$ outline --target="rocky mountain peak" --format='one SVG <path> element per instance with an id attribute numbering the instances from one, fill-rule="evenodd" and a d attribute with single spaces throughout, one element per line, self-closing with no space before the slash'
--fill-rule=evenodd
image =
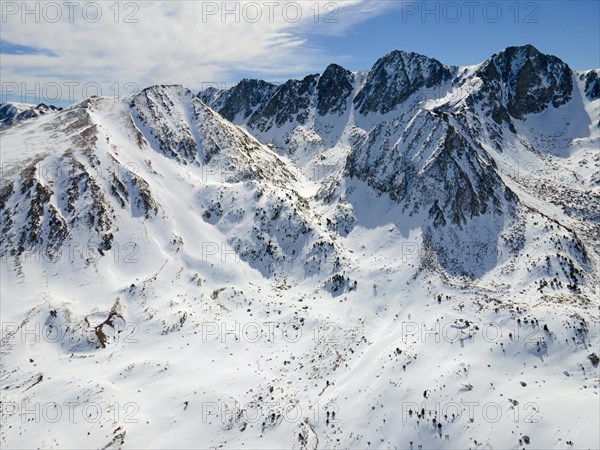
<path id="1" fill-rule="evenodd" d="M 590 70 L 581 76 L 585 78 L 585 93 L 589 100 L 595 100 L 600 98 L 600 70 Z"/>
<path id="2" fill-rule="evenodd" d="M 62 110 L 62 108 L 51 105 L 47 105 L 44 103 L 40 103 L 36 105 L 32 104 L 26 104 L 6 102 L 0 104 L 0 130 L 5 129 L 25 120 L 41 116 L 52 112 L 56 112 Z"/>
<path id="3" fill-rule="evenodd" d="M 385 114 L 393 110 L 411 95 L 421 88 L 425 87 L 429 88 L 439 84 L 443 81 L 451 78 L 452 71 L 437 60 L 415 53 L 396 50 L 377 60 L 370 71 L 365 84 L 361 91 L 356 96 L 354 101 L 357 108 L 362 114 L 377 113 Z"/>
<path id="4" fill-rule="evenodd" d="M 391 52 L 369 72 L 352 72 L 333 64 L 323 72 L 277 86 L 248 79 L 227 90 L 207 89 L 197 96 L 182 86 L 154 86 L 124 100 L 94 96 L 59 112 L 28 120 L 1 131 L 0 230 L 2 337 L 2 442 L 3 447 L 160 447 L 301 448 L 464 448 L 552 448 L 557 447 L 598 448 L 598 325 L 597 302 L 600 223 L 600 160 L 598 127 L 598 70 L 571 73 L 565 64 L 528 46 L 507 49 L 478 66 L 454 68 L 414 53 Z M 481 405 L 464 415 L 463 400 L 501 401 L 492 422 Z M 573 93 L 560 83 L 573 79 Z"/>
<path id="5" fill-rule="evenodd" d="M 572 72 L 568 65 L 558 58 L 554 56 L 544 54 L 531 45 L 525 45 L 516 47 L 509 47 L 493 56 L 481 65 L 476 74 L 483 82 L 482 94 L 489 96 L 491 101 L 496 104 L 494 108 L 505 107 L 509 115 L 515 118 L 522 118 L 528 114 L 541 112 L 550 105 L 558 107 L 570 101 L 573 89 Z"/>
<path id="6" fill-rule="evenodd" d="M 354 76 L 352 72 L 336 64 L 332 64 L 328 66 L 320 77 L 317 88 L 317 110 L 320 115 L 334 114 L 339 115 L 343 113 L 345 109 L 348 97 L 352 94 L 354 82 Z"/>
<path id="7" fill-rule="evenodd" d="M 266 104 L 259 112 L 260 114 L 253 115 L 248 123 L 250 127 L 262 130 L 268 128 L 270 123 L 280 127 L 288 122 L 296 122 L 301 124 L 305 123 L 308 118 L 307 110 L 311 103 L 311 97 L 314 93 L 320 76 L 317 74 L 307 76 L 301 80 L 290 80 L 280 86 Z"/>
<path id="8" fill-rule="evenodd" d="M 277 85 L 262 80 L 252 79 L 244 79 L 235 86 L 224 92 L 219 109 L 220 114 L 227 119 L 235 123 L 247 121 L 253 113 L 267 102 L 277 90 Z"/>

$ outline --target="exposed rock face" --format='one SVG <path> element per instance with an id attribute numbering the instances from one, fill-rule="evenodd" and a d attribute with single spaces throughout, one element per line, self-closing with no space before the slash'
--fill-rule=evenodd
<path id="1" fill-rule="evenodd" d="M 573 73 L 567 64 L 553 56 L 543 54 L 530 45 L 519 47 L 510 47 L 494 55 L 479 68 L 475 75 L 482 80 L 483 86 L 475 95 L 476 99 L 491 107 L 494 120 L 498 122 L 503 119 L 508 121 L 507 114 L 518 119 L 522 118 L 528 114 L 541 112 L 549 106 L 558 107 L 571 100 L 573 87 Z"/>
<path id="2" fill-rule="evenodd" d="M 275 184 L 293 181 L 295 176 L 279 160 L 254 138 L 229 122 L 209 108 L 190 91 L 180 86 L 155 86 L 144 90 L 134 97 L 130 104 L 132 117 L 145 138 L 155 150 L 183 164 L 191 164 L 202 166 L 210 165 L 223 169 L 224 180 L 267 179 Z"/>
<path id="3" fill-rule="evenodd" d="M 53 112 L 57 112 L 63 109 L 52 105 L 47 105 L 43 103 L 36 105 L 14 104 L 8 102 L 0 104 L 0 130 L 6 129 L 20 122 L 47 114 Z"/>
<path id="4" fill-rule="evenodd" d="M 500 215 L 508 212 L 503 205 L 512 203 L 515 199 L 511 192 L 502 182 L 494 168 L 493 162 L 481 146 L 474 146 L 448 119 L 446 115 L 441 116 L 430 112 L 422 112 L 407 126 L 403 123 L 385 122 L 371 131 L 363 144 L 355 149 L 348 157 L 346 172 L 347 176 L 363 180 L 378 191 L 387 193 L 391 199 L 404 205 L 404 209 L 412 213 L 427 210 L 436 227 L 448 224 L 463 225 L 470 219 L 487 213 Z M 423 148 L 423 142 L 428 146 Z M 425 160 L 424 154 L 429 155 Z"/>
<path id="5" fill-rule="evenodd" d="M 308 109 L 316 106 L 317 115 L 341 114 L 346 107 L 345 101 L 352 95 L 355 109 L 362 115 L 391 112 L 419 90 L 427 91 L 448 84 L 470 93 L 469 104 L 481 103 L 489 109 L 496 122 L 509 121 L 511 117 L 520 119 L 529 114 L 541 112 L 549 106 L 558 107 L 567 103 L 572 98 L 573 82 L 573 73 L 569 66 L 557 57 L 541 53 L 531 44 L 519 47 L 510 47 L 494 55 L 478 67 L 472 75 L 466 78 L 458 76 L 457 68 L 446 66 L 432 58 L 410 52 L 394 51 L 378 60 L 368 72 L 359 89 L 354 91 L 356 75 L 335 64 L 328 66 L 322 75 L 311 75 L 301 80 L 290 80 L 278 88 L 268 83 L 255 80 L 244 80 L 237 86 L 226 91 L 219 91 L 211 88 L 199 94 L 200 98 L 228 119 L 236 118 L 239 123 L 248 123 L 249 127 L 262 131 L 296 121 L 305 125 L 310 115 Z M 586 94 L 593 100 L 599 94 L 598 71 L 589 71 L 584 75 L 586 80 Z M 481 80 L 481 85 L 473 90 L 472 85 L 465 85 L 474 78 Z M 431 99 L 440 92 L 433 91 L 422 97 Z"/>
<path id="6" fill-rule="evenodd" d="M 450 69 L 434 59 L 410 52 L 394 51 L 377 61 L 370 71 L 363 89 L 356 96 L 354 102 L 361 114 L 366 114 L 378 112 L 384 114 L 393 110 L 413 93 L 422 88 L 431 88 L 452 77 L 452 73 Z"/>
<path id="7" fill-rule="evenodd" d="M 264 106 L 277 90 L 277 86 L 273 84 L 260 80 L 254 80 L 244 79 L 235 86 L 226 91 L 216 91 L 213 87 L 205 91 L 199 97 L 206 103 L 217 109 L 222 116 L 234 123 L 243 122 L 249 119 L 253 113 Z"/>
<path id="8" fill-rule="evenodd" d="M 393 51 L 370 71 L 352 73 L 334 64 L 320 74 L 276 86 L 250 79 L 227 91 L 208 89 L 198 96 L 181 86 L 153 86 L 126 100 L 93 97 L 60 111 L 33 118 L 1 131 L 0 198 L 2 337 L 2 447 L 124 447 L 160 446 L 350 448 L 418 448 L 511 448 L 525 444 L 551 449 L 559 442 L 600 449 L 597 432 L 597 385 L 598 311 L 597 307 L 600 222 L 600 136 L 598 132 L 598 71 L 573 72 L 571 92 L 566 83 L 569 71 L 562 62 L 525 47 L 506 51 L 477 66 L 449 67 L 419 55 Z M 505 404 L 497 422 L 460 415 L 462 401 L 482 397 Z M 74 405 L 57 423 L 23 418 L 46 412 L 56 419 L 59 405 Z M 526 405 L 518 412 L 533 419 L 516 422 L 510 410 Z M 435 406 L 450 403 L 460 406 L 447 415 Z M 212 405 L 208 420 L 197 420 L 204 405 Z M 558 432 L 539 433 L 540 413 L 545 427 Z"/>
<path id="9" fill-rule="evenodd" d="M 193 171 L 217 168 L 222 184 L 251 183 L 251 193 L 244 196 L 250 204 L 262 198 L 271 214 L 257 213 L 252 233 L 245 232 L 230 242 L 246 258 L 266 273 L 291 240 L 302 240 L 304 248 L 328 240 L 318 226 L 314 228 L 308 201 L 293 190 L 299 178 L 290 167 L 250 134 L 255 134 L 278 151 L 286 152 L 301 160 L 302 170 L 321 169 L 321 161 L 331 160 L 331 171 L 320 182 L 314 200 L 337 208 L 325 227 L 347 235 L 358 222 L 346 186 L 358 181 L 390 199 L 392 207 L 409 216 L 421 215 L 432 242 L 436 242 L 435 230 L 468 230 L 474 221 L 511 219 L 521 202 L 504 181 L 489 148 L 501 151 L 508 129 L 515 133 L 515 123 L 525 116 L 566 104 L 572 96 L 574 76 L 566 64 L 529 46 L 507 48 L 475 68 L 458 70 L 419 54 L 396 51 L 378 60 L 369 72 L 353 73 L 333 63 L 320 75 L 310 75 L 301 80 L 291 80 L 280 86 L 258 80 L 245 80 L 227 91 L 208 89 L 197 96 L 182 86 L 153 86 L 142 91 L 127 104 L 126 119 L 139 151 L 151 150 Z M 37 173 L 38 167 L 32 161 L 22 169 L 21 177 L 3 185 L 0 206 L 1 227 L 11 248 L 19 252 L 42 245 L 60 246 L 72 231 L 84 225 L 100 248 L 110 248 L 118 212 L 125 210 L 134 218 L 151 220 L 165 211 L 146 175 L 120 169 L 117 152 L 105 154 L 102 146 L 113 139 L 94 113 L 102 100 L 90 99 L 57 115 L 56 127 L 68 135 L 71 145 L 58 156 L 58 163 L 69 167 L 72 176 L 58 184 L 45 182 Z M 209 224 L 227 229 L 229 219 L 244 216 L 247 207 L 238 202 L 224 202 L 229 191 L 225 188 L 205 194 L 201 218 Z M 598 70 L 581 74 L 579 82 L 590 100 L 598 93 Z M 284 229 L 287 237 L 276 242 L 268 236 Z M 289 193 L 283 198 L 274 193 L 273 187 Z M 461 93 L 458 100 L 446 95 L 456 90 Z M 26 219 L 28 225 L 22 229 L 14 224 Z M 30 206 L 21 219 L 23 201 Z M 335 156 L 330 158 L 327 149 L 337 148 Z M 245 125 L 249 133 L 230 123 Z M 317 261 L 322 247 L 315 247 Z M 525 135 L 521 140 L 530 146 Z"/>
<path id="10" fill-rule="evenodd" d="M 291 80 L 281 86 L 264 106 L 258 106 L 247 122 L 248 129 L 273 141 L 279 150 L 296 156 L 305 151 L 317 153 L 328 145 L 329 137 L 346 134 L 350 148 L 343 172 L 345 176 L 362 180 L 413 212 L 427 210 L 436 224 L 464 224 L 471 218 L 486 214 L 502 214 L 511 209 L 515 198 L 510 189 L 505 186 L 496 171 L 494 162 L 481 145 L 486 141 L 501 151 L 505 124 L 515 133 L 513 122 L 551 107 L 557 108 L 571 100 L 573 88 L 573 73 L 566 63 L 553 56 L 543 54 L 530 45 L 520 47 L 510 47 L 498 53 L 471 71 L 446 66 L 434 59 L 410 52 L 395 51 L 379 59 L 366 74 L 354 74 L 337 65 L 329 65 L 322 75 L 312 75 L 300 80 Z M 464 101 L 438 102 L 437 106 L 424 111 L 422 104 L 453 90 L 459 92 Z M 586 94 L 593 99 L 599 88 L 597 72 L 591 71 L 586 74 Z M 321 117 L 332 115 L 347 121 L 352 107 L 356 123 L 324 124 Z M 245 102 L 236 95 L 236 103 L 243 109 L 247 103 L 258 104 L 265 99 L 248 94 Z M 215 105 L 218 111 L 230 116 L 234 113 L 217 101 Z M 388 114 L 399 111 L 381 120 L 369 119 L 377 114 Z M 479 118 L 478 109 L 494 120 Z M 240 88 L 239 92 L 249 92 L 248 88 Z"/>
<path id="11" fill-rule="evenodd" d="M 353 91 L 354 75 L 349 71 L 336 64 L 328 66 L 319 79 L 317 89 L 317 113 L 323 116 L 330 114 L 340 115 L 344 113 L 347 101 Z"/>
<path id="12" fill-rule="evenodd" d="M 379 59 L 369 71 L 352 73 L 337 65 L 331 65 L 321 74 L 287 82 L 262 106 L 257 106 L 248 120 L 235 119 L 260 140 L 294 160 L 309 178 L 316 178 L 322 183 L 315 197 L 321 202 L 339 207 L 342 227 L 332 221 L 330 227 L 348 233 L 357 221 L 352 215 L 353 204 L 348 202 L 346 187 L 354 181 L 363 182 L 380 195 L 385 195 L 407 215 L 426 214 L 425 224 L 435 250 L 444 246 L 437 240 L 444 229 L 463 230 L 465 240 L 473 223 L 490 221 L 496 223 L 488 235 L 498 237 L 504 220 L 511 220 L 520 208 L 519 196 L 505 181 L 490 150 L 502 152 L 515 144 L 527 151 L 559 147 L 565 143 L 548 144 L 545 130 L 533 130 L 531 134 L 519 135 L 518 126 L 537 113 L 558 110 L 572 99 L 574 90 L 585 84 L 583 92 L 588 101 L 598 97 L 598 71 L 590 71 L 574 76 L 574 72 L 559 58 L 543 54 L 530 45 L 520 47 L 510 47 L 474 67 L 451 67 L 431 58 L 409 52 L 395 51 Z M 212 93 L 203 94 L 217 111 L 227 112 Z"/>
<path id="13" fill-rule="evenodd" d="M 290 80 L 279 87 L 275 93 L 264 107 L 255 113 L 248 122 L 248 126 L 252 129 L 263 131 L 272 126 L 281 126 L 287 123 L 292 123 L 305 124 L 308 119 L 308 109 L 311 105 L 311 98 L 314 96 L 317 85 L 318 75 L 310 75 L 301 80 Z"/>
<path id="14" fill-rule="evenodd" d="M 585 78 L 585 92 L 587 96 L 590 100 L 595 100 L 600 98 L 600 70 L 590 70 L 586 74 L 581 76 Z"/>
<path id="15" fill-rule="evenodd" d="M 0 251 L 1 255 L 18 257 L 28 251 L 38 252 L 37 257 L 42 256 L 49 259 L 59 256 L 61 248 L 65 243 L 72 240 L 80 249 L 85 246 L 102 251 L 111 250 L 117 210 L 129 210 L 132 217 L 152 218 L 158 214 L 160 208 L 151 193 L 147 182 L 140 176 L 131 172 L 115 158 L 97 152 L 99 136 L 105 139 L 89 112 L 95 107 L 95 102 L 88 101 L 64 111 L 50 126 L 66 135 L 70 136 L 62 150 L 58 147 L 51 153 L 42 154 L 24 162 L 17 177 L 8 176 L 12 181 L 3 185 L 0 197 L 0 225 L 5 237 Z M 26 223 L 25 227 L 17 226 L 18 223 Z"/>
<path id="16" fill-rule="evenodd" d="M 226 241 L 242 260 L 268 277 L 273 276 L 287 260 L 306 259 L 306 265 L 300 265 L 303 272 L 312 274 L 332 265 L 326 258 L 335 252 L 330 234 L 317 225 L 307 201 L 293 190 L 298 177 L 276 155 L 251 136 L 213 111 L 188 90 L 180 86 L 154 86 L 139 93 L 130 102 L 119 105 L 118 126 L 124 126 L 129 134 L 127 151 L 112 142 L 115 123 L 99 122 L 96 113 L 113 105 L 102 99 L 90 99 L 64 111 L 38 131 L 53 131 L 49 141 L 55 143 L 52 151 L 26 161 L 12 173 L 6 173 L 0 191 L 0 229 L 4 234 L 0 257 L 12 256 L 17 261 L 25 252 L 35 252 L 49 259 L 59 256 L 62 247 L 71 241 L 96 251 L 101 257 L 121 237 L 119 230 L 123 224 L 138 221 L 136 226 L 152 228 L 152 223 L 167 220 L 168 205 L 156 193 L 156 182 L 164 176 L 153 169 L 152 161 L 173 160 L 169 170 L 183 170 L 204 181 L 197 187 L 199 207 L 203 209 L 196 219 L 227 233 L 234 227 L 238 230 Z M 133 164 L 138 170 L 142 164 L 150 171 L 128 170 L 126 159 L 136 159 L 139 152 L 146 153 L 146 161 Z M 60 168 L 58 176 L 48 177 L 46 173 L 49 164 Z M 244 216 L 252 219 L 240 224 Z M 69 136 L 65 143 L 58 137 Z"/>

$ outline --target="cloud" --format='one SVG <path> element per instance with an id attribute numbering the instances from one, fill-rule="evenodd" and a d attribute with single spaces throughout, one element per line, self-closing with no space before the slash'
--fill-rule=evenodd
<path id="1" fill-rule="evenodd" d="M 358 23 L 388 10 L 393 2 L 371 2 L 360 0 L 307 2 L 306 1 L 253 1 L 233 2 L 213 1 L 75 2 L 70 7 L 61 2 L 2 2 L 3 35 L 11 37 L 10 51 L 3 51 L 0 73 L 3 83 L 8 82 L 13 92 L 16 84 L 28 87 L 50 83 L 78 82 L 73 95 L 80 97 L 91 92 L 82 92 L 84 83 L 101 85 L 103 91 L 123 93 L 125 84 L 143 87 L 154 84 L 181 84 L 196 89 L 208 83 L 232 83 L 239 73 L 256 73 L 271 79 L 280 79 L 322 69 L 331 59 L 324 49 L 311 44 L 311 37 L 318 35 L 342 35 Z M 23 4 L 29 12 L 24 15 Z"/>

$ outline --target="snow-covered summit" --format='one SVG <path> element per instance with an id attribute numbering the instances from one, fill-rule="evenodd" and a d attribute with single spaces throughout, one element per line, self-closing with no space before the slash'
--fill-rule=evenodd
<path id="1" fill-rule="evenodd" d="M 351 72 L 333 63 L 322 72 L 279 85 L 248 79 L 227 90 L 208 89 L 197 96 L 184 86 L 153 86 L 126 100 L 92 97 L 60 111 L 50 112 L 1 130 L 2 172 L 0 191 L 2 346 L 1 371 L 2 447 L 145 448 L 213 447 L 218 448 L 598 448 L 598 288 L 600 179 L 598 71 L 575 72 L 558 59 L 526 46 L 506 49 L 477 66 L 456 68 L 415 53 L 395 52 L 381 58 L 369 72 Z"/>

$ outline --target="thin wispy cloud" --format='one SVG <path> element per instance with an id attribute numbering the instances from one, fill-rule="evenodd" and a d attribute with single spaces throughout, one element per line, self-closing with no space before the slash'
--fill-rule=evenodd
<path id="1" fill-rule="evenodd" d="M 24 17 L 21 10 L 3 15 L 3 36 L 10 36 L 10 43 L 3 44 L 1 76 L 4 82 L 30 85 L 69 80 L 74 82 L 98 84 L 107 90 L 111 86 L 133 83 L 141 88 L 158 83 L 177 83 L 196 89 L 208 83 L 232 83 L 242 73 L 252 73 L 273 79 L 282 79 L 321 70 L 334 56 L 310 41 L 313 35 L 343 35 L 354 25 L 389 10 L 395 2 L 376 2 L 375 6 L 365 0 L 352 0 L 340 2 L 203 2 L 187 1 L 165 2 L 131 2 L 115 4 L 80 2 L 80 7 L 55 11 L 39 6 L 39 21 L 32 12 Z M 26 3 L 29 11 L 35 10 L 36 3 Z M 21 9 L 21 2 L 14 2 Z"/>

